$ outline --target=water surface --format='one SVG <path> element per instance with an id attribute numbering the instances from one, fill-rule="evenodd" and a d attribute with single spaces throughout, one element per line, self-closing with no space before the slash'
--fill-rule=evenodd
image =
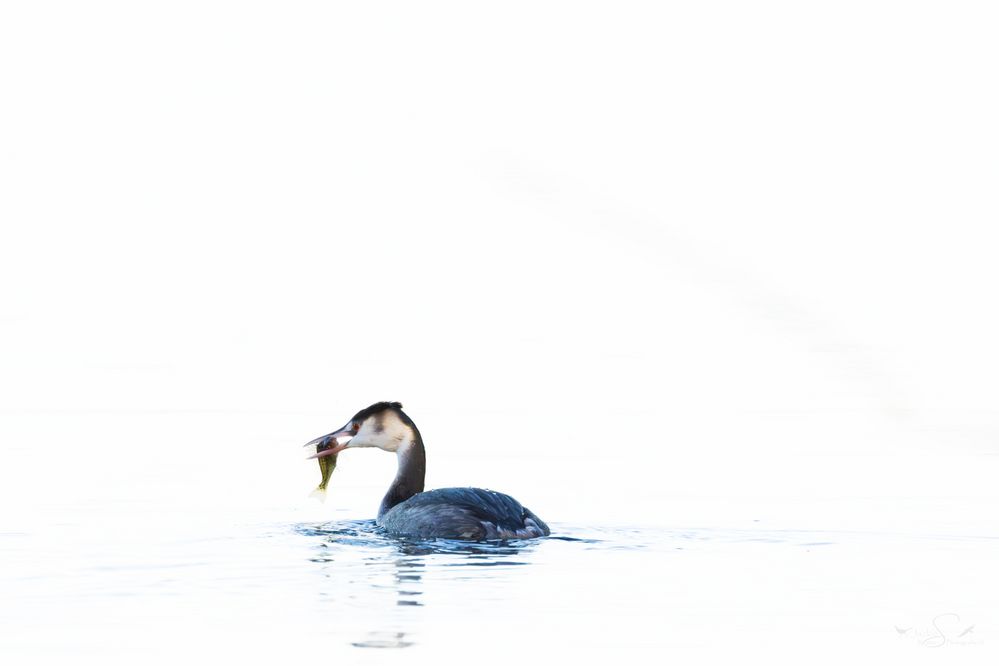
<path id="1" fill-rule="evenodd" d="M 950 639 L 974 623 L 980 626 L 961 640 L 982 642 L 994 618 L 985 572 L 999 552 L 999 540 L 973 536 L 773 528 L 581 526 L 554 522 L 552 538 L 494 543 L 401 539 L 384 534 L 371 520 L 227 522 L 223 514 L 189 517 L 163 514 L 139 520 L 55 524 L 48 529 L 9 531 L 0 535 L 4 558 L 4 652 L 22 657 L 75 655 L 86 660 L 122 660 L 156 647 L 155 657 L 199 656 L 312 659 L 334 654 L 362 659 L 369 652 L 421 655 L 478 654 L 487 662 L 527 646 L 537 653 L 650 655 L 667 648 L 679 653 L 766 646 L 794 646 L 838 636 L 863 636 L 869 649 L 897 650 L 920 642 L 893 627 L 923 626 L 920 641 L 930 637 L 935 616 L 951 613 Z"/>

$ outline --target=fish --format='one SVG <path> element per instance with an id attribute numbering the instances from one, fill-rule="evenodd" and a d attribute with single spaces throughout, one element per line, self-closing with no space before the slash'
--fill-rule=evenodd
<path id="1" fill-rule="evenodd" d="M 327 493 L 327 484 L 337 464 L 337 453 L 331 455 L 317 458 L 321 473 L 321 481 L 314 491 L 309 496 L 325 501 Z M 329 443 L 320 443 L 316 445 L 316 452 L 318 453 L 334 446 L 336 441 Z"/>

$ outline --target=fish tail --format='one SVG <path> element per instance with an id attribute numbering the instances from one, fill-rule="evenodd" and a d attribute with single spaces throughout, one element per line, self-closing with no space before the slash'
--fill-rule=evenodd
<path id="1" fill-rule="evenodd" d="M 321 502 L 325 502 L 327 496 L 327 492 L 326 488 L 320 486 L 313 490 L 308 497 L 317 499 Z"/>

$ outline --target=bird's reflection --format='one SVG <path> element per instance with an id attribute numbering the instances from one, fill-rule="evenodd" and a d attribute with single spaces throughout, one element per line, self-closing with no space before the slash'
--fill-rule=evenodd
<path id="1" fill-rule="evenodd" d="M 396 606 L 420 606 L 424 605 L 416 598 L 423 594 L 421 587 L 423 570 L 426 566 L 423 561 L 405 558 L 397 558 L 392 560 L 395 570 L 396 591 L 398 596 Z"/>
<path id="2" fill-rule="evenodd" d="M 320 525 L 301 525 L 296 529 L 300 534 L 315 539 L 314 551 L 309 561 L 317 565 L 326 582 L 318 591 L 322 600 L 333 604 L 341 621 L 331 626 L 344 627 L 343 618 L 350 618 L 358 630 L 348 642 L 356 647 L 399 648 L 413 645 L 426 601 L 424 597 L 424 577 L 432 575 L 435 583 L 464 580 L 466 576 L 456 576 L 454 567 L 513 566 L 530 564 L 524 555 L 537 546 L 537 540 L 528 542 L 473 543 L 444 540 L 423 541 L 390 537 L 376 527 L 373 521 L 347 521 Z"/>

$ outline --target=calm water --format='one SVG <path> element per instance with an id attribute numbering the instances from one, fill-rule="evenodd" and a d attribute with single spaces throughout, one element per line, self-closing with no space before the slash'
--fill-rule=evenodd
<path id="1" fill-rule="evenodd" d="M 707 465 L 684 460 L 698 484 L 635 485 L 626 467 L 606 469 L 593 488 L 574 482 L 593 470 L 590 459 L 545 460 L 528 452 L 475 459 L 437 454 L 431 487 L 492 477 L 551 524 L 551 538 L 495 544 L 405 540 L 386 536 L 369 520 L 393 471 L 393 459 L 378 452 L 342 460 L 325 505 L 306 498 L 320 477 L 315 462 L 306 460 L 284 417 L 245 423 L 247 417 L 82 415 L 6 417 L 9 446 L 0 474 L 0 657 L 4 663 L 203 663 L 452 663 L 457 655 L 479 664 L 508 663 L 525 655 L 549 660 L 588 659 L 661 663 L 665 655 L 682 663 L 737 662 L 749 654 L 765 654 L 773 664 L 844 660 L 920 663 L 947 649 L 946 663 L 992 663 L 999 645 L 999 540 L 994 537 L 994 500 L 962 480 L 989 470 L 987 457 L 948 466 L 895 458 L 876 477 L 932 479 L 937 496 L 904 495 L 893 487 L 874 494 L 819 495 L 810 489 L 841 465 L 841 479 L 873 469 L 871 458 L 822 459 L 822 476 L 803 477 L 802 487 L 773 492 L 775 475 L 764 485 L 747 464 L 715 486 L 729 495 L 699 490 Z M 51 442 L 79 442 L 87 432 L 89 447 L 52 454 Z"/>
<path id="2" fill-rule="evenodd" d="M 234 523 L 218 513 L 182 521 L 166 513 L 141 520 L 51 524 L 44 530 L 3 533 L 3 653 L 24 660 L 62 656 L 86 661 L 175 660 L 187 656 L 257 659 L 318 659 L 333 655 L 357 661 L 407 660 L 472 653 L 487 664 L 523 650 L 549 655 L 618 655 L 649 658 L 667 648 L 678 655 L 733 654 L 748 648 L 785 652 L 816 649 L 919 654 L 941 631 L 952 647 L 976 648 L 981 656 L 996 616 L 988 570 L 999 554 L 999 540 L 978 537 L 775 529 L 590 527 L 553 523 L 554 535 L 547 539 L 491 544 L 397 539 L 385 535 L 370 521 Z"/>

